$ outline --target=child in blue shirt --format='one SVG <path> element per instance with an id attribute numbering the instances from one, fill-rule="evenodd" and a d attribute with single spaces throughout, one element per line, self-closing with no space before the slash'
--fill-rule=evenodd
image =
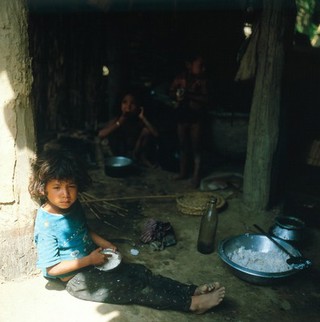
<path id="1" fill-rule="evenodd" d="M 33 175 L 30 182 L 29 191 L 34 198 L 40 198 L 42 204 L 38 211 L 35 226 L 34 236 L 38 254 L 37 266 L 41 268 L 45 277 L 55 279 L 59 279 L 66 284 L 66 289 L 71 295 L 84 300 L 116 304 L 135 304 L 160 309 L 183 311 L 201 314 L 220 304 L 225 294 L 225 288 L 218 283 L 206 284 L 200 286 L 188 285 L 160 275 L 155 275 L 143 265 L 123 262 L 115 269 L 108 271 L 98 270 L 96 266 L 106 264 L 110 255 L 103 254 L 102 249 L 109 248 L 116 250 L 116 246 L 89 229 L 82 206 L 78 200 L 78 192 L 84 191 L 92 181 L 85 168 L 77 157 L 66 151 L 59 150 L 45 151 L 33 164 Z"/>

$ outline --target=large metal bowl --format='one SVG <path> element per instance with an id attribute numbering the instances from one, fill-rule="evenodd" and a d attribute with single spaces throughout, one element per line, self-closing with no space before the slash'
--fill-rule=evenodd
<path id="1" fill-rule="evenodd" d="M 106 158 L 105 163 L 105 174 L 112 177 L 124 177 L 132 173 L 134 164 L 133 160 L 127 157 L 121 156 L 114 156 Z"/>
<path id="2" fill-rule="evenodd" d="M 268 272 L 253 270 L 233 262 L 230 258 L 232 253 L 242 247 L 247 250 L 251 250 L 255 252 L 261 252 L 266 253 L 270 251 L 281 251 L 276 245 L 269 240 L 266 236 L 258 234 L 245 234 L 233 237 L 232 237 L 219 242 L 218 251 L 220 257 L 229 267 L 235 276 L 250 283 L 262 285 L 268 285 L 280 282 L 282 282 L 298 273 L 300 271 L 289 268 L 288 270 L 278 272 Z M 298 250 L 288 243 L 278 238 L 272 237 L 293 255 L 296 256 L 301 256 L 301 254 Z"/>

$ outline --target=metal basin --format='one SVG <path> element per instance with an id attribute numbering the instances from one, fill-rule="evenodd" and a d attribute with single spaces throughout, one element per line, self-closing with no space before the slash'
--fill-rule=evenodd
<path id="1" fill-rule="evenodd" d="M 256 234 L 245 234 L 233 237 L 224 240 L 219 243 L 218 252 L 220 257 L 229 267 L 235 276 L 250 283 L 262 285 L 268 285 L 281 282 L 297 274 L 299 271 L 289 268 L 283 271 L 277 272 L 254 270 L 236 263 L 231 260 L 232 254 L 243 246 L 245 250 L 252 250 L 252 251 L 266 254 L 269 252 L 274 251 L 281 252 L 281 250 L 264 235 Z M 291 245 L 281 239 L 273 238 L 295 256 L 301 256 L 301 253 Z"/>
<path id="2" fill-rule="evenodd" d="M 134 163 L 132 159 L 122 156 L 112 156 L 114 157 L 110 157 L 106 158 L 105 163 L 105 174 L 112 177 L 123 177 L 128 175 L 132 173 L 133 169 L 133 165 Z"/>

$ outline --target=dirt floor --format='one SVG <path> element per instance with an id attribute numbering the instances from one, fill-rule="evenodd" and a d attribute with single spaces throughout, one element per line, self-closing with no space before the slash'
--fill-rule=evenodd
<path id="1" fill-rule="evenodd" d="M 144 264 L 157 273 L 189 283 L 200 284 L 204 282 L 218 281 L 226 287 L 226 297 L 223 303 L 213 311 L 196 317 L 192 314 L 168 311 L 160 311 L 138 306 L 121 306 L 97 303 L 93 304 L 75 299 L 61 289 L 61 285 L 45 285 L 45 280 L 41 278 L 14 285 L 20 288 L 19 294 L 10 284 L 1 286 L 3 297 L 19 306 L 18 312 L 13 306 L 6 305 L 1 313 L 5 321 L 21 322 L 21 313 L 24 304 L 30 306 L 22 315 L 25 322 L 54 321 L 55 314 L 62 314 L 71 321 L 153 322 L 192 321 L 236 321 L 240 322 L 273 321 L 318 321 L 320 314 L 320 299 L 319 254 L 317 250 L 320 240 L 319 228 L 307 227 L 308 242 L 300 249 L 304 255 L 313 260 L 313 267 L 307 271 L 300 273 L 290 280 L 270 286 L 262 286 L 249 283 L 236 277 L 220 258 L 217 252 L 207 255 L 199 253 L 196 247 L 200 217 L 182 214 L 177 208 L 176 195 L 199 192 L 189 185 L 188 181 L 172 181 L 173 173 L 159 169 L 144 169 L 124 178 L 113 178 L 105 175 L 101 169 L 90 170 L 94 180 L 92 189 L 88 193 L 101 201 L 94 203 L 88 203 L 86 207 L 90 225 L 106 238 L 113 240 L 126 261 Z M 216 243 L 228 237 L 255 231 L 253 224 L 257 224 L 267 230 L 281 210 L 277 209 L 272 211 L 258 214 L 250 212 L 241 202 L 241 187 L 236 188 L 232 185 L 225 189 L 214 191 L 227 199 L 227 206 L 220 214 Z M 172 223 L 178 243 L 161 251 L 155 251 L 147 244 L 141 244 L 139 240 L 144 222 L 149 218 L 154 218 L 158 220 Z M 131 249 L 137 249 L 140 253 L 136 256 L 131 255 Z M 29 295 L 17 298 L 20 293 Z M 99 213 L 95 207 L 100 204 Z M 102 203 L 101 199 L 109 199 Z"/>
<path id="2" fill-rule="evenodd" d="M 209 281 L 218 281 L 226 286 L 227 294 L 224 302 L 212 312 L 196 318 L 202 321 L 276 321 L 317 321 L 320 315 L 320 283 L 319 267 L 320 259 L 316 247 L 320 241 L 319 227 L 307 227 L 308 242 L 299 248 L 305 256 L 311 258 L 314 267 L 296 275 L 291 279 L 274 285 L 266 286 L 251 284 L 236 277 L 220 258 L 217 252 L 207 255 L 200 254 L 196 248 L 200 216 L 185 215 L 178 210 L 175 196 L 186 193 L 195 193 L 199 191 L 192 188 L 187 181 L 172 181 L 172 173 L 159 169 L 139 169 L 139 171 L 125 178 L 114 178 L 107 176 L 100 170 L 92 170 L 94 181 L 93 189 L 89 193 L 98 198 L 109 198 L 110 207 L 118 211 L 109 211 L 104 215 L 98 215 L 103 220 L 97 219 L 97 215 L 88 209 L 88 213 L 91 225 L 101 234 L 110 239 L 114 240 L 123 256 L 127 261 L 145 264 L 155 272 L 185 282 L 198 284 Z M 226 189 L 214 191 L 227 200 L 227 207 L 220 213 L 220 217 L 217 234 L 217 242 L 231 236 L 247 233 L 257 233 L 252 224 L 257 224 L 267 230 L 273 225 L 275 216 L 281 214 L 281 209 L 260 213 L 252 213 L 243 204 L 241 200 L 241 188 L 230 185 Z M 139 243 L 139 238 L 143 225 L 147 218 L 153 218 L 165 222 L 170 222 L 174 228 L 178 242 L 175 246 L 168 247 L 161 251 L 154 251 L 150 246 Z M 127 319 L 118 321 L 189 321 L 194 320 L 194 315 L 172 312 L 163 312 L 134 306 L 130 306 L 125 309 Z M 132 248 L 140 250 L 138 256 L 133 256 L 129 253 Z M 128 212 L 114 207 L 126 208 Z"/>

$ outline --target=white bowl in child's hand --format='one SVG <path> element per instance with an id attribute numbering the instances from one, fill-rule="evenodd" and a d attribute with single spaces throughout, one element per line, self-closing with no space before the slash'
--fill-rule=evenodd
<path id="1" fill-rule="evenodd" d="M 108 260 L 107 262 L 102 265 L 96 266 L 95 267 L 100 270 L 103 271 L 109 271 L 119 266 L 122 260 L 122 257 L 120 253 L 111 249 L 107 248 L 100 251 L 102 252 L 100 253 L 109 255 Z"/>

